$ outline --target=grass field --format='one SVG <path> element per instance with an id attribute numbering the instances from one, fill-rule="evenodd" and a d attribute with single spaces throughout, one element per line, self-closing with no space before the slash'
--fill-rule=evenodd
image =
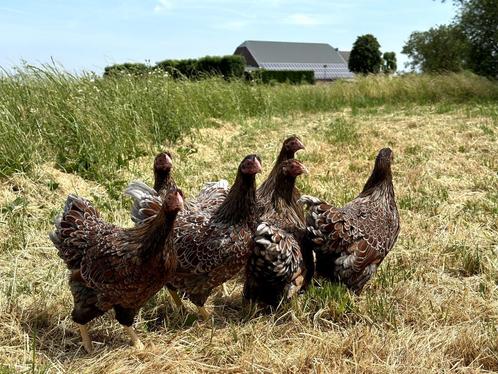
<path id="1" fill-rule="evenodd" d="M 115 373 L 130 372 L 279 372 L 354 373 L 498 372 L 498 85 L 472 76 L 381 78 L 324 87 L 254 87 L 214 80 L 194 83 L 170 82 L 167 91 L 184 90 L 164 109 L 162 88 L 133 81 L 92 82 L 49 74 L 42 77 L 4 78 L 0 82 L 1 171 L 0 197 L 0 373 L 21 372 Z M 298 155 L 311 172 L 298 182 L 302 191 L 342 205 L 358 193 L 369 174 L 377 151 L 387 145 L 395 151 L 394 182 L 401 219 L 401 230 L 397 244 L 359 298 L 334 285 L 313 288 L 273 315 L 258 315 L 249 319 L 241 313 L 241 280 L 230 280 L 228 297 L 217 291 L 207 302 L 214 316 L 210 322 L 198 322 L 193 305 L 186 303 L 188 310 L 175 310 L 166 292 L 160 292 L 141 312 L 135 325 L 147 349 L 139 352 L 128 346 L 128 339 L 110 313 L 89 325 L 96 349 L 94 355 L 85 354 L 69 314 L 72 307 L 65 268 L 48 238 L 52 219 L 61 209 L 67 194 L 76 193 L 91 199 L 109 221 L 130 227 L 128 212 L 130 202 L 120 195 L 126 183 L 134 178 L 151 182 L 151 165 L 155 151 L 169 148 L 174 155 L 176 181 L 188 196 L 196 193 L 204 182 L 221 178 L 233 180 L 238 163 L 246 153 L 258 152 L 263 160 L 263 179 L 270 168 L 283 139 L 294 132 L 303 138 L 307 149 Z M 79 105 L 73 94 L 97 86 L 99 93 L 81 93 Z M 27 134 L 27 127 L 36 128 L 35 134 Z"/>

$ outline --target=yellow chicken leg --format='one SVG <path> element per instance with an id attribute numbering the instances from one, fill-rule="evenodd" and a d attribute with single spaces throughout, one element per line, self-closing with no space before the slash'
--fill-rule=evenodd
<path id="1" fill-rule="evenodd" d="M 179 308 L 183 307 L 183 303 L 181 299 L 175 290 L 172 290 L 168 288 L 169 293 L 177 307 Z"/>
<path id="2" fill-rule="evenodd" d="M 196 307 L 198 308 L 198 312 L 202 319 L 207 320 L 210 318 L 210 314 L 208 312 L 205 307 Z"/>
<path id="3" fill-rule="evenodd" d="M 131 340 L 131 344 L 138 350 L 142 350 L 145 348 L 143 344 L 133 328 L 134 327 L 128 326 L 124 326 L 123 325 L 124 329 L 129 336 Z"/>
<path id="4" fill-rule="evenodd" d="M 93 345 L 88 333 L 88 329 L 86 325 L 84 325 L 78 324 L 82 341 L 82 344 L 87 353 L 92 353 L 93 351 Z"/>

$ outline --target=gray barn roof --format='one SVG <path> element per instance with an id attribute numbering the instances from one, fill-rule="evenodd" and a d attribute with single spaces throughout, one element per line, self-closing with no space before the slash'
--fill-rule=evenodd
<path id="1" fill-rule="evenodd" d="M 345 61 L 336 49 L 325 43 L 305 43 L 283 42 L 257 41 L 245 41 L 236 49 L 235 54 L 239 54 L 245 56 L 248 67 L 258 67 L 270 70 L 314 70 L 316 79 L 325 79 L 348 78 L 354 76 L 348 69 Z"/>
<path id="2" fill-rule="evenodd" d="M 339 51 L 340 55 L 342 56 L 346 63 L 350 62 L 349 61 L 350 53 L 350 51 Z"/>

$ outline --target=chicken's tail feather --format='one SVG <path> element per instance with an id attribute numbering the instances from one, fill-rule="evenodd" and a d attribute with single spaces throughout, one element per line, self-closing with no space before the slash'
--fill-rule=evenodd
<path id="1" fill-rule="evenodd" d="M 209 193 L 212 191 L 220 189 L 228 190 L 229 186 L 229 184 L 227 180 L 223 179 L 216 182 L 208 182 L 204 184 L 202 188 L 200 193 Z"/>
<path id="2" fill-rule="evenodd" d="M 92 223 L 99 219 L 99 213 L 86 199 L 70 194 L 67 199 L 62 214 L 56 217 L 54 221 L 55 230 L 49 234 L 50 239 L 58 250 L 58 254 L 64 261 L 70 269 L 75 269 L 79 268 L 84 251 L 88 246 L 91 233 L 89 227 L 91 227 Z"/>
<path id="3" fill-rule="evenodd" d="M 124 192 L 124 195 L 131 197 L 133 201 L 133 205 L 131 209 L 131 218 L 133 222 L 138 225 L 147 222 L 155 217 L 159 211 L 162 205 L 162 201 L 157 192 L 146 184 L 140 181 L 133 181 L 128 186 Z"/>
<path id="4" fill-rule="evenodd" d="M 323 201 L 316 197 L 309 195 L 303 195 L 299 198 L 298 203 L 305 205 L 304 206 L 310 207 L 324 203 L 323 202 Z"/>

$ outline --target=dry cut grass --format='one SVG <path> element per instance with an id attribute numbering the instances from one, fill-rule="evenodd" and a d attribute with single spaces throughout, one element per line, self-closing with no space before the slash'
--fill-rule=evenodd
<path id="1" fill-rule="evenodd" d="M 376 152 L 386 145 L 395 151 L 394 182 L 403 226 L 396 246 L 359 298 L 340 287 L 326 284 L 312 289 L 272 315 L 261 314 L 248 318 L 241 313 L 240 280 L 229 281 L 230 296 L 215 293 L 207 302 L 214 315 L 210 322 L 198 322 L 191 304 L 186 310 L 176 310 L 165 292 L 161 292 L 141 311 L 136 326 L 147 348 L 140 353 L 127 345 L 127 338 L 110 314 L 91 323 L 91 333 L 96 345 L 96 353 L 86 356 L 70 318 L 71 297 L 66 284 L 66 270 L 48 239 L 52 218 L 61 209 L 67 193 L 78 193 L 94 201 L 108 220 L 123 225 L 130 225 L 128 214 L 129 203 L 118 194 L 126 181 L 138 178 L 151 182 L 151 157 L 135 159 L 127 170 L 121 172 L 112 189 L 54 169 L 50 163 L 37 166 L 28 174 L 16 174 L 0 184 L 0 372 L 81 372 L 85 373 L 160 372 L 272 372 L 357 373 L 498 372 L 498 178 L 497 107 L 473 108 L 446 108 L 440 107 L 377 108 L 357 111 L 344 111 L 225 123 L 202 131 L 193 139 L 173 147 L 178 184 L 189 194 L 194 194 L 204 182 L 221 178 L 233 179 L 238 162 L 246 153 L 257 152 L 262 156 L 266 173 L 270 168 L 280 143 L 287 134 L 296 133 L 303 137 L 308 149 L 297 156 L 310 168 L 310 174 L 299 182 L 303 192 L 317 195 L 335 204 L 343 204 L 357 194 L 368 175 Z"/>

